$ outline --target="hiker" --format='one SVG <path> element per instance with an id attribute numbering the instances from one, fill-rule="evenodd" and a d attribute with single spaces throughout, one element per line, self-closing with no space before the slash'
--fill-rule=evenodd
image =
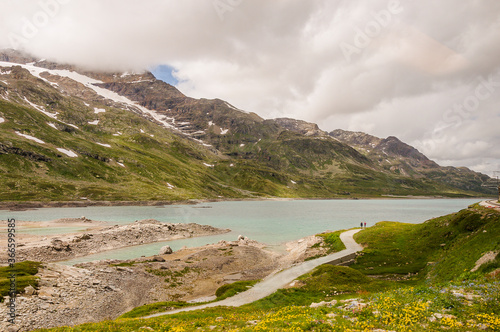
<path id="1" fill-rule="evenodd" d="M 361 228 L 363 228 L 363 222 L 360 223 Z"/>

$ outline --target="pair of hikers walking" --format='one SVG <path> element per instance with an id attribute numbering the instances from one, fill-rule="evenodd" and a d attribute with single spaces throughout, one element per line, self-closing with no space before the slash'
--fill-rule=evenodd
<path id="1" fill-rule="evenodd" d="M 367 227 L 367 223 L 365 222 L 364 222 L 365 223 L 361 222 L 360 225 L 362 229 L 364 225 L 364 229 L 365 228 Z"/>

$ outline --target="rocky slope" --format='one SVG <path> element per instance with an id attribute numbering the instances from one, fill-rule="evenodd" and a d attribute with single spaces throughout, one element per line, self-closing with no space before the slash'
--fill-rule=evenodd
<path id="1" fill-rule="evenodd" d="M 105 261 L 81 264 L 77 267 L 67 266 L 51 263 L 44 263 L 38 274 L 39 282 L 36 288 L 29 287 L 16 299 L 17 323 L 15 327 L 21 331 L 29 331 L 39 328 L 48 328 L 56 326 L 72 326 L 78 324 L 114 319 L 133 308 L 149 303 L 167 301 L 189 301 L 208 297 L 213 300 L 215 292 L 222 285 L 240 280 L 254 280 L 263 278 L 280 266 L 278 255 L 262 249 L 263 245 L 247 239 L 236 241 L 224 242 L 199 248 L 181 250 L 172 254 L 141 258 L 133 261 Z M 0 305 L 0 315 L 7 317 L 8 306 Z M 7 331 L 9 324 L 0 321 L 0 330 Z"/>
<path id="2" fill-rule="evenodd" d="M 329 134 L 342 142 L 348 144 L 382 167 L 386 171 L 396 174 L 415 179 L 428 179 L 464 190 L 482 192 L 494 195 L 494 191 L 480 186 L 488 181 L 488 176 L 471 170 L 464 167 L 459 168 L 453 167 L 442 167 L 435 163 L 413 147 L 392 136 L 383 139 L 360 132 L 352 132 L 341 130 L 335 130 Z"/>
<path id="3" fill-rule="evenodd" d="M 185 96 L 173 86 L 155 79 L 151 73 L 97 73 L 30 57 L 12 51 L 0 52 L 0 166 L 3 171 L 0 177 L 0 201 L 52 200 L 97 200 L 122 201 L 274 196 L 287 197 L 337 197 L 349 192 L 358 196 L 401 195 L 477 195 L 486 193 L 480 185 L 484 175 L 468 172 L 465 181 L 461 170 L 441 168 L 393 139 L 384 142 L 376 153 L 369 153 L 354 144 L 323 132 L 314 124 L 292 119 L 265 120 L 255 114 L 245 112 L 221 100 L 195 99 Z M 398 156 L 398 164 L 387 162 L 384 151 Z M 414 172 L 414 162 L 429 168 L 433 172 Z"/>

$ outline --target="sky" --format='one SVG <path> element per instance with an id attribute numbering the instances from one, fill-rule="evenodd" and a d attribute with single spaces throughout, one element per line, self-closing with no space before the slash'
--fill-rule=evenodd
<path id="1" fill-rule="evenodd" d="M 212 0 L 0 0 L 0 47 L 24 50 L 43 58 L 70 63 L 96 70 L 153 70 L 158 77 L 173 84 L 186 95 L 197 98 L 220 98 L 243 110 L 254 112 L 265 118 L 290 117 L 317 123 L 323 130 L 341 129 L 365 132 L 380 137 L 396 136 L 444 166 L 465 166 L 492 176 L 500 167 L 500 0 L 424 0 L 420 1 L 400 0 Z"/>

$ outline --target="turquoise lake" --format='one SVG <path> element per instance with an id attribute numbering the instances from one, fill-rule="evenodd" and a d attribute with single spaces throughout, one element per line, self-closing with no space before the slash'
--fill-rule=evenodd
<path id="1" fill-rule="evenodd" d="M 93 220 L 105 221 L 110 225 L 126 224 L 143 219 L 155 219 L 163 222 L 176 223 L 194 223 L 211 225 L 215 227 L 232 229 L 230 233 L 215 236 L 194 238 L 123 248 L 65 262 L 69 264 L 104 259 L 129 259 L 156 254 L 163 245 L 168 244 L 175 250 L 184 246 L 191 247 L 199 246 L 224 240 L 236 240 L 239 234 L 267 244 L 271 249 L 281 251 L 285 242 L 322 232 L 359 227 L 361 222 L 371 226 L 380 221 L 395 221 L 411 223 L 420 223 L 432 218 L 458 211 L 481 200 L 477 199 L 409 199 L 333 200 L 290 200 L 268 201 L 236 201 L 205 203 L 194 205 L 172 205 L 157 207 L 97 207 L 75 208 L 48 208 L 23 211 L 0 211 L 0 219 L 14 218 L 18 220 L 35 221 L 48 221 L 60 218 L 78 218 L 83 216 Z M 61 234 L 84 230 L 73 228 L 58 227 L 56 228 L 37 228 L 18 231 L 36 234 Z"/>

